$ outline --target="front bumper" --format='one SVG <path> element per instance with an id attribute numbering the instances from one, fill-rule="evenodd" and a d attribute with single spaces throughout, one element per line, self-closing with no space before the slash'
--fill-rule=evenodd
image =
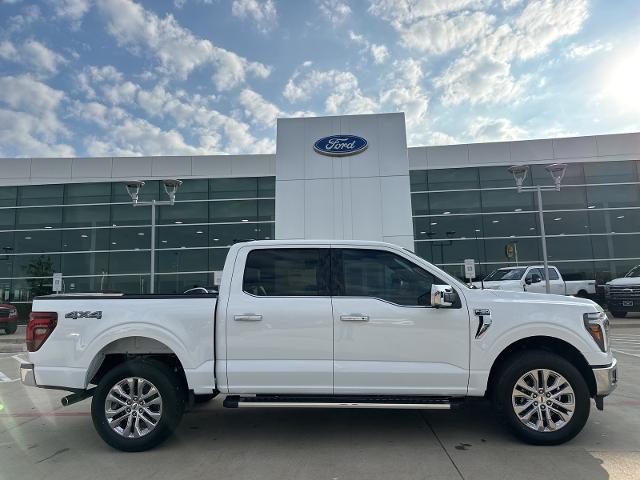
<path id="1" fill-rule="evenodd" d="M 22 384 L 29 386 L 37 387 L 38 386 L 35 380 L 34 365 L 30 363 L 22 363 L 20 367 L 20 376 Z"/>
<path id="2" fill-rule="evenodd" d="M 600 397 L 606 396 L 613 392 L 617 386 L 618 379 L 617 370 L 617 361 L 614 357 L 612 364 L 606 367 L 593 368 L 593 371 L 596 383 L 596 395 Z"/>

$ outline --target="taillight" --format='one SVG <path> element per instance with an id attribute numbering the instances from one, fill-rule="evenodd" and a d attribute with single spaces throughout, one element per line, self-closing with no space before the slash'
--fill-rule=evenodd
<path id="1" fill-rule="evenodd" d="M 34 352 L 38 350 L 54 330 L 57 324 L 57 312 L 31 312 L 26 330 L 26 344 L 28 352 Z"/>

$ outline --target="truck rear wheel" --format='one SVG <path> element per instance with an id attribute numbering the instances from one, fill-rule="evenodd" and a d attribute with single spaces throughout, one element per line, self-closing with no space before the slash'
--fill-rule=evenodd
<path id="1" fill-rule="evenodd" d="M 573 438 L 582 430 L 588 418 L 590 409 L 590 394 L 585 380 L 581 374 L 570 362 L 555 354 L 541 351 L 530 351 L 511 358 L 509 364 L 502 370 L 495 393 L 495 400 L 500 411 L 513 433 L 525 442 L 538 445 L 553 445 L 563 443 Z"/>
<path id="2" fill-rule="evenodd" d="M 147 450 L 163 442 L 178 425 L 185 408 L 183 383 L 172 369 L 160 362 L 148 359 L 128 361 L 117 366 L 106 374 L 100 381 L 93 396 L 91 409 L 93 422 L 98 433 L 105 442 L 117 449 L 130 452 Z"/>

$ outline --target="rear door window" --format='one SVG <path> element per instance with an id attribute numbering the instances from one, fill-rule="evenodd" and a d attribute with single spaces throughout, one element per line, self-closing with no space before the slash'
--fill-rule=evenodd
<path id="1" fill-rule="evenodd" d="M 279 248 L 277 249 L 255 249 L 248 254 L 245 266 L 243 281 L 243 291 L 249 294 L 257 296 L 329 296 L 329 249 L 307 248 Z"/>

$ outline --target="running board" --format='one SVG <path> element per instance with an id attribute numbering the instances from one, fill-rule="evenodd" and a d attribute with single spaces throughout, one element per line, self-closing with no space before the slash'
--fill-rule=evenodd
<path id="1" fill-rule="evenodd" d="M 274 408 L 278 407 L 299 408 L 349 408 L 372 409 L 415 409 L 448 410 L 457 406 L 461 403 L 461 399 L 454 399 L 439 397 L 424 397 L 342 396 L 304 396 L 264 395 L 250 396 L 228 395 L 223 402 L 223 406 L 227 408 Z"/>

